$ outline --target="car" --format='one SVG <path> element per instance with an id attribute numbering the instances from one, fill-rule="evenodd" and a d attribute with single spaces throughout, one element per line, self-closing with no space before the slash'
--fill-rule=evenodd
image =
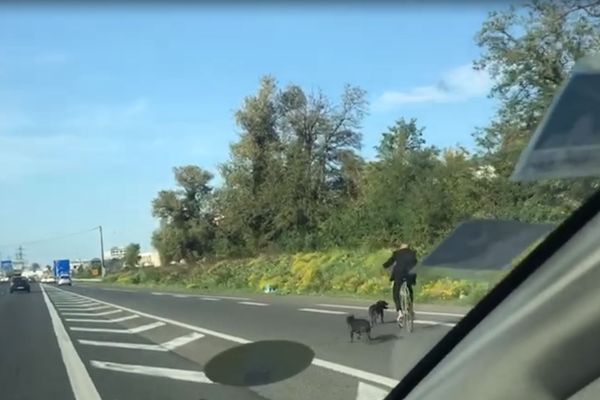
<path id="1" fill-rule="evenodd" d="M 43 277 L 41 280 L 42 283 L 47 283 L 51 284 L 56 283 L 56 281 L 55 277 L 51 276 L 45 276 L 47 277 Z"/>
<path id="2" fill-rule="evenodd" d="M 0 276 L 0 283 L 8 283 L 10 280 L 10 278 L 6 276 L 2 276 L 1 278 Z"/>
<path id="3" fill-rule="evenodd" d="M 59 286 L 62 285 L 67 285 L 71 286 L 72 284 L 71 277 L 67 275 L 63 275 L 59 277 L 58 282 L 57 282 Z"/>
<path id="4" fill-rule="evenodd" d="M 12 279 L 10 289 L 10 293 L 12 293 L 15 291 L 25 291 L 30 292 L 30 284 L 26 277 L 19 276 L 14 276 Z"/>

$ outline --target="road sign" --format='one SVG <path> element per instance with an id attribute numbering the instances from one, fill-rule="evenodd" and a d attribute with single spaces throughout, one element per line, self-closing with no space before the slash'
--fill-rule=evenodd
<path id="1" fill-rule="evenodd" d="M 2 260 L 0 265 L 0 269 L 5 272 L 9 272 L 12 271 L 13 267 L 12 262 L 11 260 Z"/>

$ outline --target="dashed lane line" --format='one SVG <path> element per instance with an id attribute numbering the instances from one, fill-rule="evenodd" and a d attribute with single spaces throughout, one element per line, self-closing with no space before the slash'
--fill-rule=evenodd
<path id="1" fill-rule="evenodd" d="M 302 308 L 298 310 L 300 311 L 307 312 L 320 313 L 325 314 L 342 315 L 348 314 L 346 312 L 330 310 L 317 309 L 307 308 Z"/>
<path id="2" fill-rule="evenodd" d="M 246 301 L 241 301 L 237 303 L 240 304 L 244 305 L 259 306 L 267 306 L 270 304 L 258 302 Z"/>
<path id="3" fill-rule="evenodd" d="M 465 314 L 453 313 L 444 312 L 422 311 L 415 310 L 415 313 L 424 315 L 441 316 L 461 318 L 465 316 Z M 349 309 L 364 310 L 368 309 L 368 306 L 354 306 L 348 305 L 326 304 L 316 304 L 317 306 L 322 307 L 334 308 Z M 388 312 L 395 312 L 392 310 L 385 310 Z"/>

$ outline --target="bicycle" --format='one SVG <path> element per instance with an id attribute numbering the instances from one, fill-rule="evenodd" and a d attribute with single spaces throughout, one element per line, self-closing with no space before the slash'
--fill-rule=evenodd
<path id="1" fill-rule="evenodd" d="M 407 282 L 408 281 L 404 280 L 400 288 L 399 295 L 400 293 L 400 306 L 402 314 L 402 325 L 410 334 L 413 330 L 414 322 L 414 312 L 413 303 L 411 300 L 410 294 Z"/>

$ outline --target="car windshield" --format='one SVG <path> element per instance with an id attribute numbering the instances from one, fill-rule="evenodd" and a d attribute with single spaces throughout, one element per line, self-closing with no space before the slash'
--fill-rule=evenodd
<path id="1" fill-rule="evenodd" d="M 554 132 L 595 132 L 596 96 L 572 96 L 550 108 L 580 59 L 600 51 L 600 4 L 536 0 L 507 4 L 503 2 L 423 5 L 281 3 L 172 4 L 62 3 L 54 9 L 38 3 L 0 5 L 0 169 L 2 225 L 0 232 L 0 269 L 18 283 L 27 282 L 27 287 L 0 284 L 0 319 L 16 309 L 29 316 L 0 331 L 1 343 L 30 342 L 37 346 L 3 349 L 0 373 L 13 379 L 3 390 L 6 398 L 314 399 L 380 399 L 494 287 L 549 234 L 600 187 L 596 176 L 580 177 L 572 165 L 562 172 L 573 179 L 515 180 L 530 177 L 560 143 L 590 144 L 585 140 L 540 140 L 529 149 L 538 167 L 528 168 L 523 153 L 550 109 L 562 118 L 547 118 Z M 574 91 L 581 93 L 596 86 L 577 78 Z M 586 118 L 572 117 L 581 109 Z"/>

